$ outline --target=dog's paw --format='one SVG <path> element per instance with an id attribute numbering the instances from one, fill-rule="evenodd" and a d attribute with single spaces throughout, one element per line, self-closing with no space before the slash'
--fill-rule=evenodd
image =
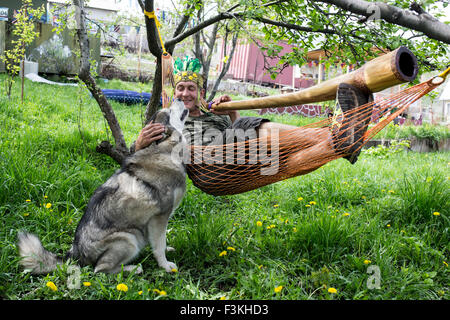
<path id="1" fill-rule="evenodd" d="M 123 270 L 127 272 L 133 272 L 133 270 L 135 274 L 142 274 L 143 272 L 143 268 L 139 265 L 128 265 L 123 267 Z"/>
<path id="2" fill-rule="evenodd" d="M 176 251 L 176 249 L 172 247 L 168 246 L 166 248 L 167 253 L 168 252 L 172 252 Z"/>
<path id="3" fill-rule="evenodd" d="M 176 264 L 173 263 L 168 261 L 164 266 L 161 267 L 163 268 L 168 272 L 169 272 L 173 273 L 178 271 L 178 269 L 176 265 Z"/>

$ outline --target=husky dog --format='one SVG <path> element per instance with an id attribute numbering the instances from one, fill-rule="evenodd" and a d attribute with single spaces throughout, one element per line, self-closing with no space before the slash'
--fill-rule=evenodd
<path id="1" fill-rule="evenodd" d="M 36 235 L 23 232 L 19 232 L 18 246 L 24 268 L 36 274 L 45 274 L 55 269 L 57 265 L 70 258 L 77 260 L 81 266 L 95 265 L 95 272 L 116 273 L 121 270 L 121 266 L 126 264 L 136 257 L 142 248 L 149 243 L 159 266 L 170 272 L 177 268 L 175 264 L 166 260 L 166 229 L 169 218 L 181 201 L 185 191 L 185 179 L 186 173 L 184 165 L 174 152 L 177 148 L 184 147 L 186 142 L 182 132 L 188 112 L 181 100 L 175 100 L 170 108 L 161 110 L 154 115 L 153 121 L 164 125 L 166 129 L 161 139 L 138 151 L 127 158 L 120 169 L 95 191 L 89 202 L 86 210 L 77 227 L 74 240 L 71 248 L 63 259 L 45 249 Z M 136 266 L 124 266 L 124 270 L 131 271 Z"/>

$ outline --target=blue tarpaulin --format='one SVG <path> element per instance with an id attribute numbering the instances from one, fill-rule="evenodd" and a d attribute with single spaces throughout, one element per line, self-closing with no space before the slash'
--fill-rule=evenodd
<path id="1" fill-rule="evenodd" d="M 151 93 L 141 92 L 130 91 L 126 90 L 108 89 L 101 89 L 106 98 L 112 100 L 129 105 L 136 104 L 147 104 L 151 97 Z"/>

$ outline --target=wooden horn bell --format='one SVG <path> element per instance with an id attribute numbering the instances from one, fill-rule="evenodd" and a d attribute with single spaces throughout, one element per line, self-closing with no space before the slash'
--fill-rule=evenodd
<path id="1" fill-rule="evenodd" d="M 360 68 L 354 71 L 326 81 L 306 89 L 296 92 L 253 99 L 227 102 L 212 106 L 216 111 L 227 110 L 241 110 L 291 106 L 326 101 L 335 99 L 337 88 L 340 83 L 347 83 L 355 86 L 366 92 L 377 92 L 398 84 L 411 81 L 415 79 L 418 72 L 418 66 L 416 57 L 410 50 L 403 46 L 393 51 L 378 57 L 368 62 Z"/>

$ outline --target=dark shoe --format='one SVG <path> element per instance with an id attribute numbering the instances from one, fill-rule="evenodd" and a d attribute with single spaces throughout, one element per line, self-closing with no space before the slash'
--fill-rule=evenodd
<path id="1" fill-rule="evenodd" d="M 365 108 L 361 112 L 357 114 L 355 121 L 354 130 L 354 138 L 355 142 L 350 148 L 350 155 L 344 156 L 344 159 L 348 160 L 352 165 L 357 161 L 358 157 L 361 152 L 364 141 L 364 134 L 366 133 L 372 114 L 373 106 L 369 106 L 371 107 Z M 367 96 L 367 102 L 363 104 L 373 102 L 373 95 L 371 94 Z"/>
<path id="2" fill-rule="evenodd" d="M 363 142 L 363 136 L 366 131 L 370 119 L 370 115 L 367 115 L 368 111 L 361 114 L 356 114 L 346 115 L 347 112 L 359 106 L 367 103 L 369 99 L 369 95 L 365 94 L 359 89 L 349 84 L 341 83 L 338 87 L 337 93 L 335 113 L 334 113 L 332 125 L 333 146 L 336 152 L 345 154 L 344 158 L 353 164 L 356 162 Z"/>

